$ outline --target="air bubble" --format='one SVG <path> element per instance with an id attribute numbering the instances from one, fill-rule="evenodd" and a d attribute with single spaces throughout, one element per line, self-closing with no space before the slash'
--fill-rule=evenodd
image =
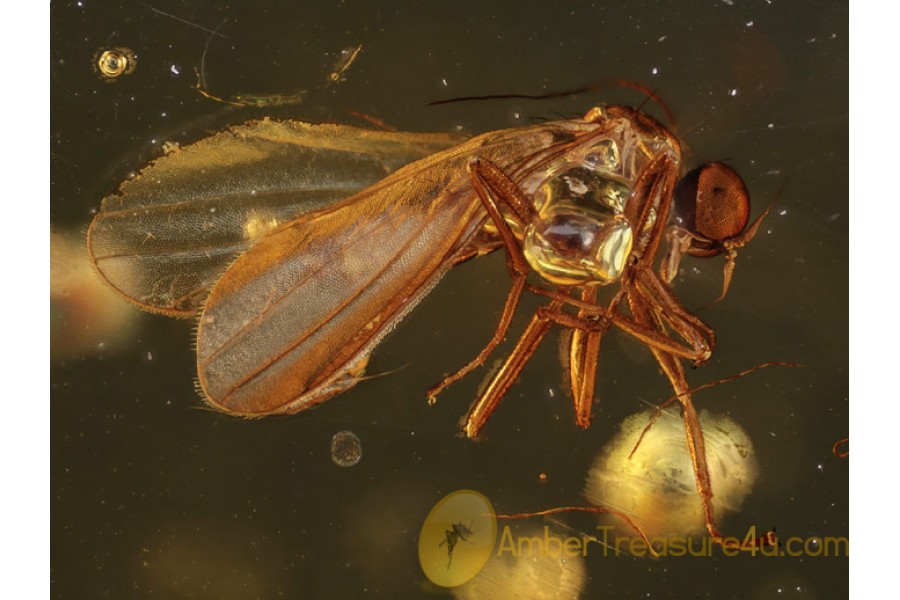
<path id="1" fill-rule="evenodd" d="M 123 75 L 129 75 L 135 71 L 137 64 L 137 56 L 131 49 L 123 47 L 118 47 L 114 48 L 102 48 L 98 49 L 93 58 L 93 69 L 104 81 L 111 82 Z"/>
<path id="2" fill-rule="evenodd" d="M 355 465 L 360 461 L 362 454 L 361 443 L 357 435 L 349 431 L 341 431 L 334 435 L 331 442 L 331 454 L 333 462 L 340 467 L 351 467 Z"/>

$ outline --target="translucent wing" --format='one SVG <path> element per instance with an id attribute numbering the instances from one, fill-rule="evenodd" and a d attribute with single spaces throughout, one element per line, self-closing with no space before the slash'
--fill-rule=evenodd
<path id="1" fill-rule="evenodd" d="M 340 125 L 315 125 L 292 121 L 265 120 L 240 125 L 175 151 L 152 162 L 133 179 L 122 184 L 118 193 L 105 199 L 88 232 L 88 249 L 99 273 L 119 292 L 145 309 L 175 316 L 194 315 L 213 284 L 237 257 L 271 229 L 306 212 L 326 206 L 376 182 L 403 165 L 458 143 L 465 138 L 444 134 L 417 134 L 375 131 Z"/>
<path id="2" fill-rule="evenodd" d="M 483 229 L 487 216 L 470 185 L 466 167 L 475 156 L 492 160 L 528 189 L 547 176 L 541 174 L 563 149 L 577 142 L 577 133 L 597 127 L 580 122 L 558 122 L 551 125 L 490 133 L 402 168 L 378 184 L 328 208 L 304 216 L 272 232 L 234 262 L 213 289 L 201 315 L 197 340 L 199 382 L 210 404 L 231 413 L 249 416 L 296 412 L 352 386 L 374 346 L 399 322 L 461 257 L 470 255 L 476 234 Z"/>

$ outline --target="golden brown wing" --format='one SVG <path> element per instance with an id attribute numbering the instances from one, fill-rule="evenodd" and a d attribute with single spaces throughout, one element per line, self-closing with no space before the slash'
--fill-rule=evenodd
<path id="1" fill-rule="evenodd" d="M 178 316 L 194 315 L 212 285 L 232 261 L 271 229 L 306 212 L 321 208 L 376 182 L 403 165 L 456 144 L 464 139 L 456 135 L 384 132 L 339 125 L 315 125 L 291 121 L 265 120 L 240 125 L 175 151 L 152 162 L 133 179 L 122 184 L 118 194 L 105 198 L 89 230 L 88 247 L 98 272 L 119 292 L 145 309 Z"/>
<path id="2" fill-rule="evenodd" d="M 325 210 L 309 214 L 270 233 L 231 266 L 212 291 L 201 315 L 197 340 L 199 382 L 210 404 L 225 411 L 247 416 L 297 412 L 353 385 L 365 360 L 378 342 L 407 314 L 469 248 L 488 216 L 471 188 L 466 167 L 475 156 L 487 158 L 525 178 L 542 164 L 535 158 L 535 148 L 552 149 L 560 124 L 487 134 L 407 166 L 372 187 Z"/>

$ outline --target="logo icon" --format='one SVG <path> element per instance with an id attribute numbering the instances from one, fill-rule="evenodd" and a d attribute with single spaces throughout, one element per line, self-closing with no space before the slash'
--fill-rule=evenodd
<path id="1" fill-rule="evenodd" d="M 456 587 L 472 579 L 484 566 L 492 554 L 497 534 L 496 518 L 492 505 L 486 497 L 474 490 L 461 490 L 452 493 L 440 500 L 432 509 L 423 524 L 419 537 L 418 552 L 421 567 L 426 576 L 435 584 L 444 587 Z"/>

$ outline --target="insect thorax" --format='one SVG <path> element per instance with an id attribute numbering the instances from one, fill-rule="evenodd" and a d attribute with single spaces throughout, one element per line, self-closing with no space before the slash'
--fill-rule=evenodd
<path id="1" fill-rule="evenodd" d="M 539 216 L 526 227 L 524 238 L 524 253 L 531 267 L 549 282 L 558 285 L 604 285 L 617 280 L 622 273 L 632 246 L 633 230 L 624 214 L 625 206 L 631 194 L 631 182 L 615 174 L 620 170 L 619 150 L 615 141 L 607 139 L 588 149 L 583 155 L 554 168 L 533 194 L 533 201 Z"/>

